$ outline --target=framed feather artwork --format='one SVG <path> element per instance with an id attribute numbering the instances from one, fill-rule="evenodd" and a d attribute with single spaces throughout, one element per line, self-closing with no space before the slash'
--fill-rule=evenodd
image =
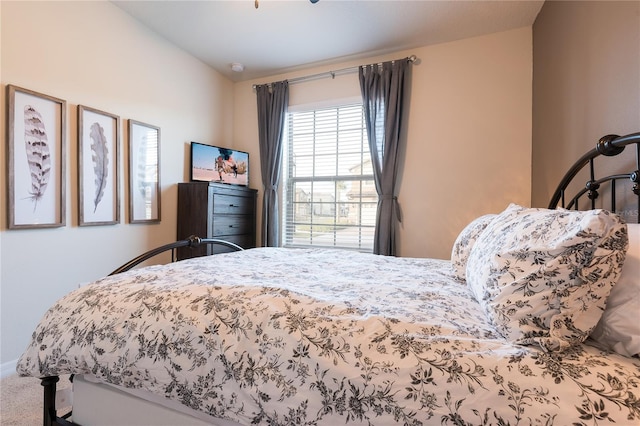
<path id="1" fill-rule="evenodd" d="M 155 126 L 129 119 L 128 123 L 129 159 L 129 223 L 153 223 L 160 222 L 161 215 L 160 190 L 160 128 Z"/>
<path id="2" fill-rule="evenodd" d="M 120 120 L 118 116 L 79 104 L 78 109 L 78 152 L 79 226 L 102 225 L 108 225 L 120 223 L 120 182 L 119 178 L 120 132 Z"/>
<path id="3" fill-rule="evenodd" d="M 65 226 L 66 219 L 65 180 L 66 152 L 65 148 L 66 128 L 66 101 L 12 85 L 7 85 L 8 109 L 8 138 L 7 142 L 8 180 L 8 229 L 47 228 Z"/>

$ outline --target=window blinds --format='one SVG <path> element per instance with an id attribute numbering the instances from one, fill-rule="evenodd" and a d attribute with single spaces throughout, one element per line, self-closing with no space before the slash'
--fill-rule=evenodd
<path id="1" fill-rule="evenodd" d="M 310 246 L 346 248 L 372 252 L 378 198 L 374 183 L 362 104 L 343 106 L 288 113 L 288 118 L 285 163 L 284 246 Z"/>

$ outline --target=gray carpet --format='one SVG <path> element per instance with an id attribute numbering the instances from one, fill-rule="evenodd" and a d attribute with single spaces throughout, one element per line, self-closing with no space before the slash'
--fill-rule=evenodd
<path id="1" fill-rule="evenodd" d="M 0 380 L 0 425 L 5 426 L 31 426 L 42 425 L 43 399 L 43 390 L 39 379 L 28 377 L 20 377 L 13 375 Z M 58 389 L 69 388 L 71 385 L 67 377 L 62 377 L 58 383 Z M 63 407 L 57 407 L 61 409 L 59 413 L 65 412 Z"/>

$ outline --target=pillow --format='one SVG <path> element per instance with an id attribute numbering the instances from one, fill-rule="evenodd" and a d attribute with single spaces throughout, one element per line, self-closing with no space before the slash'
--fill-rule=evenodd
<path id="1" fill-rule="evenodd" d="M 489 224 L 472 247 L 467 264 L 466 280 L 474 295 L 499 333 L 513 343 L 527 345 L 536 344 L 548 351 L 563 350 L 586 339 L 601 317 L 611 289 L 618 279 L 628 245 L 626 224 L 616 214 L 603 210 L 577 211 L 526 208 L 512 204 Z"/>
<path id="2" fill-rule="evenodd" d="M 460 233 L 454 243 L 451 254 L 451 260 L 453 268 L 454 276 L 457 280 L 465 281 L 467 260 L 472 247 L 477 239 L 490 222 L 498 215 L 494 214 L 488 214 L 479 217 L 470 222 Z"/>
<path id="3" fill-rule="evenodd" d="M 613 288 L 607 301 L 606 308 L 599 322 L 591 334 L 591 338 L 608 349 L 626 356 L 640 356 L 640 224 L 628 224 L 629 246 L 619 280 Z"/>

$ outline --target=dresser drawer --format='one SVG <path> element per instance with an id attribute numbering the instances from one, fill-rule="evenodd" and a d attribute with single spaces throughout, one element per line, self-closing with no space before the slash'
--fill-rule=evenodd
<path id="1" fill-rule="evenodd" d="M 177 234 L 179 240 L 195 235 L 204 238 L 216 238 L 232 242 L 243 248 L 252 248 L 256 246 L 256 202 L 257 190 L 235 185 L 229 185 L 212 182 L 186 182 L 178 184 L 178 219 Z M 232 249 L 219 245 L 202 245 L 197 247 L 182 247 L 177 249 L 176 255 L 179 260 L 188 258 L 232 251 Z"/>
<path id="2" fill-rule="evenodd" d="M 213 214 L 253 214 L 254 210 L 255 202 L 253 198 L 231 195 L 215 194 L 213 200 Z"/>
<path id="3" fill-rule="evenodd" d="M 230 215 L 226 216 L 215 216 L 213 220 L 213 226 L 212 235 L 214 238 L 224 236 L 232 235 L 251 234 L 253 231 L 253 217 L 247 216 Z"/>

